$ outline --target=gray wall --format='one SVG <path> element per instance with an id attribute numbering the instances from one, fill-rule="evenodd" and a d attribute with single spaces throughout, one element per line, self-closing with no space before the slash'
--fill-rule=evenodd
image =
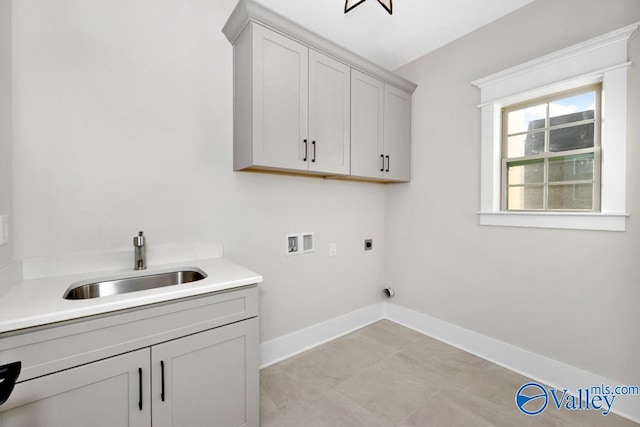
<path id="1" fill-rule="evenodd" d="M 625 233 L 492 227 L 479 225 L 480 131 L 479 90 L 471 85 L 471 81 L 624 26 L 640 20 L 640 3 L 636 0 L 537 0 L 531 4 L 401 68 L 400 73 L 419 85 L 413 99 L 413 175 L 410 185 L 387 187 L 387 279 L 397 290 L 397 303 L 474 331 L 624 383 L 637 384 L 640 380 L 638 325 L 640 321 L 640 173 L 634 162 L 639 158 L 640 112 L 640 37 L 636 35 L 631 44 L 631 58 L 635 63 L 630 70 L 627 210 L 631 213 Z"/>
<path id="2" fill-rule="evenodd" d="M 12 145 L 11 140 L 11 0 L 0 0 L 0 215 L 11 215 L 12 211 L 12 195 L 11 182 L 12 172 L 11 149 Z M 7 245 L 0 246 L 0 270 L 12 260 L 12 238 Z M 10 226 L 14 219 L 10 216 Z"/>
<path id="3" fill-rule="evenodd" d="M 380 301 L 383 271 L 385 187 L 379 185 L 287 176 L 232 172 L 232 48 L 221 31 L 237 0 L 56 0 L 21 0 L 13 2 L 14 169 L 15 257 L 21 259 L 126 248 L 137 231 L 144 229 L 149 245 L 195 241 L 223 242 L 227 257 L 265 276 L 261 292 L 261 341 L 265 341 Z M 286 232 L 315 232 L 317 252 L 300 256 L 284 257 Z M 376 251 L 363 252 L 363 239 L 371 237 L 377 241 Z M 337 242 L 337 256 L 329 258 L 329 242 Z M 2 201 L 9 193 L 2 187 Z"/>

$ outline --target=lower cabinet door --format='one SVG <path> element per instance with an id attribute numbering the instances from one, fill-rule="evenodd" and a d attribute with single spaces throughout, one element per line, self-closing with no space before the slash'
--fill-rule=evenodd
<path id="1" fill-rule="evenodd" d="M 152 347 L 153 386 L 152 391 L 152 415 L 154 427 L 168 426 L 181 427 L 235 427 L 240 426 L 259 427 L 259 378 L 258 319 L 254 318 L 171 341 Z"/>
<path id="2" fill-rule="evenodd" d="M 15 388 L 7 402 L 0 407 L 0 427 L 143 427 L 151 426 L 150 389 L 150 349 L 147 348 L 16 384 Z"/>

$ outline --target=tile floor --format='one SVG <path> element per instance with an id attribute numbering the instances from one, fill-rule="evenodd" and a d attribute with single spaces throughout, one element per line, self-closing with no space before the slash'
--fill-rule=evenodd
<path id="1" fill-rule="evenodd" d="M 387 320 L 382 320 L 323 345 L 261 370 L 261 426 L 303 427 L 346 426 L 374 427 L 379 426 L 423 427 L 430 426 L 510 426 L 635 426 L 639 425 L 614 415 L 604 417 L 595 411 L 570 412 L 547 408 L 542 414 L 531 418 L 519 412 L 514 402 L 515 393 L 527 378 L 414 331 Z"/>

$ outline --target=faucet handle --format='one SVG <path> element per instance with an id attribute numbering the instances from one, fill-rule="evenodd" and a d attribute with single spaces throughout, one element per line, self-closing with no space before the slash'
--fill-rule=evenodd
<path id="1" fill-rule="evenodd" d="M 133 243 L 134 247 L 141 247 L 145 245 L 145 238 L 143 234 L 143 231 L 139 231 L 138 236 L 135 236 L 133 239 Z"/>

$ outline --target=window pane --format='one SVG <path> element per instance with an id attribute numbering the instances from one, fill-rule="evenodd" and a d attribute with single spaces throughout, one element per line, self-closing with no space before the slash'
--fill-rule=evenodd
<path id="1" fill-rule="evenodd" d="M 549 186 L 548 195 L 549 198 L 548 203 L 548 209 L 593 209 L 593 184 L 572 184 L 570 185 L 555 185 Z"/>
<path id="2" fill-rule="evenodd" d="M 542 186 L 537 186 L 533 187 L 509 187 L 508 192 L 507 209 L 512 210 L 539 210 L 543 209 L 543 201 L 544 191 Z"/>
<path id="3" fill-rule="evenodd" d="M 553 130 L 550 131 L 549 142 L 549 151 L 556 152 L 577 149 L 594 147 L 594 124 L 592 123 Z"/>
<path id="4" fill-rule="evenodd" d="M 549 106 L 550 126 L 585 120 L 594 119 L 595 115 L 596 92 L 594 91 L 558 100 L 551 102 Z"/>
<path id="5" fill-rule="evenodd" d="M 509 137 L 507 143 L 507 157 L 510 158 L 522 157 L 524 156 L 540 154 L 544 152 L 545 140 L 545 132 L 539 132 L 533 133 Z"/>
<path id="6" fill-rule="evenodd" d="M 507 164 L 507 185 L 517 185 L 538 183 L 542 183 L 544 180 L 544 162 L 542 161 L 530 162 L 520 162 Z"/>
<path id="7" fill-rule="evenodd" d="M 594 154 L 592 153 L 582 155 L 554 158 L 549 160 L 549 182 L 573 181 L 582 180 L 593 180 L 594 176 Z"/>
<path id="8" fill-rule="evenodd" d="M 532 131 L 536 129 L 541 129 L 545 127 L 547 104 L 541 104 L 539 105 L 509 112 L 507 116 L 507 131 L 509 135 L 524 132 Z"/>

